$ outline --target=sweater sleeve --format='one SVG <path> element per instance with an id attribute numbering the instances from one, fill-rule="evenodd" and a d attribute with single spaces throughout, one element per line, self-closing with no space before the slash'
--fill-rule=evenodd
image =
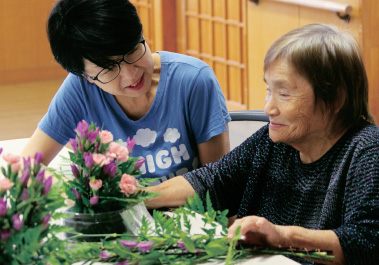
<path id="1" fill-rule="evenodd" d="M 353 157 L 346 181 L 345 194 L 344 198 L 345 202 L 345 207 L 343 216 L 342 225 L 338 228 L 333 230 L 338 237 L 346 260 L 346 264 L 379 264 L 379 162 L 379 153 L 378 142 L 368 147 L 363 148 Z"/>
<path id="2" fill-rule="evenodd" d="M 206 193 L 209 191 L 213 207 L 217 210 L 229 209 L 229 216 L 235 215 L 239 208 L 247 182 L 254 164 L 253 160 L 255 159 L 256 150 L 260 148 L 266 142 L 262 139 L 267 129 L 266 125 L 240 145 L 214 163 L 207 164 L 200 168 L 185 174 L 184 177 L 193 187 L 195 191 L 204 202 L 206 197 Z"/>

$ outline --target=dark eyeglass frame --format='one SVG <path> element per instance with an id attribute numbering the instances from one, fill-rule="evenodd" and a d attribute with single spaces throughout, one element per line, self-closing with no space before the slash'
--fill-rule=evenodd
<path id="1" fill-rule="evenodd" d="M 129 62 L 125 60 L 125 56 L 129 54 L 127 54 L 123 55 L 121 59 L 114 64 L 114 67 L 116 64 L 118 68 L 118 72 L 116 76 L 111 80 L 106 82 L 103 82 L 97 78 L 103 71 L 109 70 L 105 68 L 104 68 L 95 76 L 94 77 L 83 71 L 83 74 L 87 77 L 94 81 L 97 81 L 103 84 L 105 84 L 109 83 L 114 80 L 118 77 L 121 71 L 121 63 L 124 62 L 127 64 L 133 64 L 140 60 L 145 55 L 146 51 L 146 43 L 145 45 L 146 40 L 144 39 L 137 44 L 137 45 L 141 43 L 142 43 L 144 47 L 144 51 L 142 55 L 139 58 L 132 62 Z"/>

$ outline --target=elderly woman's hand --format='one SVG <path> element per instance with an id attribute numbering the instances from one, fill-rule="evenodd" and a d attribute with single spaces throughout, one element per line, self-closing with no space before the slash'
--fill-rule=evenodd
<path id="1" fill-rule="evenodd" d="M 256 216 L 248 216 L 240 219 L 237 219 L 229 229 L 228 235 L 229 241 L 233 238 L 238 227 L 241 226 L 240 234 L 244 236 L 243 241 L 248 244 L 253 244 L 279 247 L 277 246 L 286 247 L 298 247 L 310 249 L 320 249 L 332 251 L 335 257 L 332 263 L 328 260 L 325 261 L 319 260 L 316 261 L 323 264 L 345 264 L 345 260 L 339 240 L 336 234 L 331 230 L 312 230 L 297 226 L 288 226 L 276 225 L 272 223 L 265 218 Z"/>
<path id="2" fill-rule="evenodd" d="M 275 225 L 267 220 L 266 218 L 255 216 L 248 216 L 241 219 L 237 219 L 229 229 L 228 235 L 229 241 L 233 238 L 238 227 L 241 226 L 240 234 L 245 237 L 244 241 L 249 244 L 253 244 L 275 246 L 282 246 L 286 245 L 285 240 L 284 230 L 282 226 Z"/>

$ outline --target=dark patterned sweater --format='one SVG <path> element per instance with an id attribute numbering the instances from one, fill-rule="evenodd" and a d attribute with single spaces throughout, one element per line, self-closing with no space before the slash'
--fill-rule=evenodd
<path id="1" fill-rule="evenodd" d="M 321 159 L 309 164 L 303 164 L 300 159 L 299 152 L 290 146 L 282 143 L 274 143 L 270 140 L 267 125 L 262 128 L 217 162 L 208 164 L 203 167 L 184 175 L 204 202 L 206 193 L 209 190 L 214 209 L 229 209 L 230 216 L 237 214 L 238 218 L 250 215 L 255 215 L 264 217 L 275 224 L 301 226 L 309 229 L 324 230 L 333 230 L 339 238 L 347 264 L 379 264 L 379 127 L 372 125 L 367 125 L 363 128 L 350 129 Z M 299 261 L 305 264 L 314 264 L 304 260 Z"/>

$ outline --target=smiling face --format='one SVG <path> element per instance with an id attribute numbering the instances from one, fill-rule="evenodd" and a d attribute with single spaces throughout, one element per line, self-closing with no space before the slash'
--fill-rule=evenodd
<path id="1" fill-rule="evenodd" d="M 85 76 L 89 82 L 94 83 L 102 89 L 107 92 L 117 97 L 123 97 L 123 96 L 135 98 L 140 97 L 146 95 L 150 91 L 152 83 L 152 78 L 154 67 L 154 63 L 152 55 L 148 45 L 146 43 L 146 52 L 141 59 L 136 62 L 132 64 L 128 64 L 124 62 L 120 63 L 121 69 L 120 74 L 112 81 L 106 84 L 102 84 L 101 82 L 93 80 Z M 84 60 L 85 68 L 84 68 L 86 73 L 91 76 L 95 76 L 104 69 L 87 60 Z M 110 58 L 118 61 L 123 57 L 121 56 L 117 56 Z"/>
<path id="2" fill-rule="evenodd" d="M 328 125 L 330 121 L 326 117 L 321 111 L 320 108 L 315 106 L 315 99 L 313 89 L 309 83 L 293 69 L 291 65 L 284 60 L 278 60 L 270 65 L 265 73 L 265 81 L 267 84 L 267 94 L 265 102 L 264 113 L 270 117 L 269 133 L 271 140 L 275 142 L 282 142 L 290 145 L 297 149 L 301 149 L 300 146 L 316 143 L 329 134 L 330 130 Z"/>

